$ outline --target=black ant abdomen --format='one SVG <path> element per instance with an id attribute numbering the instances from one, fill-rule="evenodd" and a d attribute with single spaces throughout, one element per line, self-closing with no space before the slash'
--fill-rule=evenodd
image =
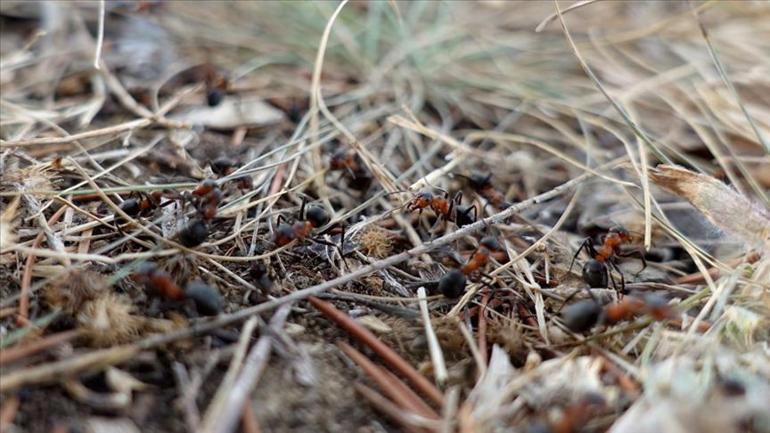
<path id="1" fill-rule="evenodd" d="M 222 90 L 216 89 L 210 89 L 207 93 L 206 97 L 208 106 L 213 107 L 219 105 L 223 100 L 226 94 Z"/>
<path id="2" fill-rule="evenodd" d="M 318 206 L 310 206 L 306 211 L 305 217 L 312 225 L 315 228 L 321 227 L 327 224 L 330 220 L 328 213 L 322 208 Z"/>
<path id="3" fill-rule="evenodd" d="M 120 209 L 127 214 L 132 217 L 138 216 L 141 210 L 140 201 L 134 198 L 130 198 L 122 202 L 119 206 Z"/>
<path id="4" fill-rule="evenodd" d="M 179 243 L 186 247 L 190 248 L 195 247 L 203 243 L 206 239 L 209 233 L 208 226 L 203 220 L 197 218 L 188 222 L 188 223 L 178 234 Z"/>
<path id="5" fill-rule="evenodd" d="M 455 223 L 458 227 L 462 227 L 466 225 L 469 225 L 475 222 L 475 218 L 471 216 L 471 212 L 475 215 L 476 211 L 476 207 L 474 205 L 466 206 L 461 205 L 457 205 L 455 209 Z"/>
<path id="6" fill-rule="evenodd" d="M 575 303 L 565 307 L 561 315 L 564 323 L 567 328 L 573 332 L 580 333 L 587 331 L 597 324 L 602 313 L 602 307 L 595 301 L 591 299 L 587 299 Z"/>
<path id="7" fill-rule="evenodd" d="M 197 311 L 203 315 L 215 315 L 222 312 L 224 302 L 222 297 L 218 290 L 200 280 L 196 280 L 187 284 L 184 291 L 185 297 L 194 301 Z"/>
<path id="8" fill-rule="evenodd" d="M 252 265 L 249 271 L 250 276 L 257 286 L 262 289 L 268 291 L 272 288 L 273 283 L 269 276 L 268 269 L 262 262 L 257 262 Z"/>
<path id="9" fill-rule="evenodd" d="M 452 269 L 441 278 L 438 284 L 438 289 L 445 297 L 455 299 L 460 297 L 464 293 L 467 279 L 466 275 L 460 269 Z"/>
<path id="10" fill-rule="evenodd" d="M 236 162 L 226 157 L 220 157 L 210 162 L 210 166 L 213 173 L 222 176 L 228 175 L 234 171 L 236 166 Z"/>
<path id="11" fill-rule="evenodd" d="M 587 283 L 590 288 L 604 288 L 608 287 L 608 271 L 607 266 L 603 263 L 593 259 L 589 259 L 585 264 L 582 271 L 583 280 Z"/>

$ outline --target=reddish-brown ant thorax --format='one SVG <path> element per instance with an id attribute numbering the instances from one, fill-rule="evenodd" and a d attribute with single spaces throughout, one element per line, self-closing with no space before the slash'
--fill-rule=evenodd
<path id="1" fill-rule="evenodd" d="M 284 246 L 296 239 L 295 232 L 292 226 L 284 223 L 279 224 L 275 231 L 273 242 L 279 247 Z"/>
<path id="2" fill-rule="evenodd" d="M 345 151 L 338 151 L 331 156 L 329 162 L 330 166 L 330 170 L 335 171 L 348 169 L 354 171 L 358 170 L 358 164 L 356 163 L 355 156 L 353 153 Z"/>
<path id="3" fill-rule="evenodd" d="M 165 298 L 173 300 L 180 300 L 184 298 L 184 294 L 181 288 L 171 279 L 170 275 L 163 271 L 159 270 L 155 264 L 151 262 L 145 262 L 140 265 L 136 273 L 132 274 L 132 279 L 144 285 L 154 293 Z"/>
<path id="4" fill-rule="evenodd" d="M 211 179 L 207 179 L 203 181 L 192 191 L 193 195 L 200 196 L 204 196 L 208 194 L 214 190 L 218 188 L 218 184 L 215 180 Z"/>

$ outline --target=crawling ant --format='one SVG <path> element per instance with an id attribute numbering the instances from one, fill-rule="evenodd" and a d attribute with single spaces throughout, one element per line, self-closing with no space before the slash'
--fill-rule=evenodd
<path id="1" fill-rule="evenodd" d="M 364 192 L 368 190 L 371 185 L 373 178 L 364 165 L 358 155 L 354 152 L 342 150 L 335 153 L 329 158 L 329 171 L 344 171 L 348 186 L 355 190 Z"/>
<path id="2" fill-rule="evenodd" d="M 453 269 L 446 273 L 439 281 L 438 288 L 445 297 L 450 298 L 456 298 L 460 296 L 464 293 L 468 275 L 482 268 L 488 263 L 489 259 L 494 253 L 503 251 L 502 247 L 494 237 L 488 236 L 481 239 L 479 245 L 469 258 L 465 265 L 458 269 Z"/>
<path id="3" fill-rule="evenodd" d="M 160 191 L 155 191 L 149 194 L 143 194 L 138 198 L 129 198 L 123 201 L 119 206 L 122 211 L 132 217 L 142 216 L 146 215 L 150 211 L 156 209 L 160 206 L 161 199 L 164 194 Z"/>
<path id="4" fill-rule="evenodd" d="M 299 220 L 292 224 L 281 222 L 283 215 L 279 216 L 277 228 L 275 230 L 273 241 L 278 248 L 284 246 L 295 240 L 300 240 L 307 239 L 319 244 L 327 245 L 335 247 L 346 265 L 343 248 L 345 236 L 344 224 L 342 228 L 339 245 L 321 239 L 310 237 L 311 233 L 316 229 L 328 224 L 331 218 L 327 212 L 320 206 L 310 206 L 305 210 L 305 201 L 303 200 L 299 213 Z"/>
<path id="5" fill-rule="evenodd" d="M 642 296 L 626 296 L 620 301 L 608 304 L 603 307 L 593 298 L 580 301 L 566 307 L 562 313 L 562 319 L 566 327 L 575 333 L 581 333 L 589 330 L 599 323 L 611 324 L 632 319 L 637 316 L 646 314 L 656 321 L 661 321 L 674 318 L 675 314 L 674 310 L 663 297 L 655 294 L 646 294 Z"/>
<path id="6" fill-rule="evenodd" d="M 218 206 L 222 200 L 223 194 L 215 180 L 207 179 L 200 183 L 192 192 L 196 208 L 203 219 L 210 222 L 216 215 Z"/>
<path id="7" fill-rule="evenodd" d="M 583 278 L 590 287 L 607 287 L 608 280 L 612 282 L 613 287 L 617 290 L 618 288 L 610 269 L 615 270 L 620 276 L 620 292 L 625 292 L 625 278 L 617 263 L 617 257 L 629 257 L 637 251 L 626 253 L 622 251 L 622 246 L 631 242 L 631 236 L 628 231 L 624 228 L 617 226 L 609 229 L 608 233 L 604 237 L 601 244 L 597 250 L 594 245 L 593 240 L 589 237 L 583 241 L 573 257 L 568 273 L 570 272 L 575 261 L 582 250 L 586 250 L 593 259 L 587 261 L 583 268 Z M 638 254 L 642 262 L 642 267 L 637 274 L 641 272 L 646 268 L 647 264 L 643 254 Z"/>
<path id="8" fill-rule="evenodd" d="M 311 233 L 315 229 L 325 225 L 330 221 L 330 217 L 324 209 L 318 206 L 310 206 L 306 210 L 304 200 L 300 209 L 300 220 L 291 225 L 287 223 L 280 223 L 281 216 L 279 216 L 279 223 L 274 236 L 274 243 L 279 247 L 284 246 L 295 240 L 301 240 L 307 238 Z"/>
<path id="9" fill-rule="evenodd" d="M 224 302 L 222 297 L 218 290 L 212 286 L 200 280 L 194 280 L 186 285 L 184 292 L 185 297 L 194 301 L 197 311 L 203 315 L 214 315 L 218 314 L 222 311 Z"/>
<path id="10" fill-rule="evenodd" d="M 511 206 L 511 203 L 506 201 L 504 195 L 495 188 L 491 182 L 491 173 L 484 175 L 480 173 L 475 173 L 470 176 L 456 175 L 465 178 L 468 182 L 468 186 L 475 192 L 493 206 L 499 209 L 505 209 Z"/>
<path id="11" fill-rule="evenodd" d="M 136 272 L 132 275 L 132 279 L 137 282 L 143 284 L 153 292 L 165 298 L 173 300 L 181 300 L 185 297 L 184 292 L 172 279 L 170 275 L 164 271 L 160 270 L 154 262 L 145 262 L 140 264 Z"/>
<path id="12" fill-rule="evenodd" d="M 461 204 L 462 196 L 462 192 L 457 192 L 452 199 L 448 199 L 448 192 L 445 191 L 443 196 L 437 196 L 428 191 L 420 191 L 406 204 L 406 210 L 409 212 L 417 211 L 421 214 L 423 210 L 429 208 L 441 219 L 448 221 L 453 221 L 459 228 L 477 221 L 477 209 L 475 205 L 465 206 Z"/>
<path id="13" fill-rule="evenodd" d="M 236 171 L 238 163 L 226 157 L 220 157 L 210 162 L 210 166 L 213 173 L 219 176 L 228 176 Z M 227 182 L 234 184 L 239 190 L 248 190 L 253 189 L 253 180 L 250 175 L 244 174 L 231 179 Z"/>
<path id="14" fill-rule="evenodd" d="M 143 284 L 155 294 L 167 299 L 177 301 L 186 299 L 190 299 L 194 302 L 199 313 L 205 315 L 215 315 L 222 311 L 223 301 L 221 296 L 217 290 L 211 286 L 199 280 L 188 283 L 184 290 L 180 288 L 167 272 L 160 270 L 154 262 L 143 262 L 132 276 L 132 279 L 137 282 Z"/>

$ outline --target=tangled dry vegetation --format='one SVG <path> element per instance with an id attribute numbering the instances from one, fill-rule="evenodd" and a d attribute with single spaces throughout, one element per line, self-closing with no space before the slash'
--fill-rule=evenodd
<path id="1" fill-rule="evenodd" d="M 350 2 L 18 2 L 2 1 L 0 189 L 0 346 L 0 430 L 11 432 L 386 432 L 770 432 L 770 217 L 770 4 L 766 2 Z"/>

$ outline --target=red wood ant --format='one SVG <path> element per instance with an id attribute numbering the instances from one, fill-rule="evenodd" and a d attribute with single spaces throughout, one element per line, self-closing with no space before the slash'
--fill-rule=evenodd
<path id="1" fill-rule="evenodd" d="M 589 330 L 598 323 L 612 324 L 622 321 L 629 320 L 637 316 L 645 314 L 649 315 L 653 320 L 660 321 L 671 319 L 676 315 L 674 310 L 663 297 L 655 294 L 646 294 L 642 296 L 626 296 L 620 301 L 609 304 L 603 307 L 593 298 L 580 301 L 566 307 L 562 313 L 562 319 L 566 327 L 572 331 L 580 333 Z"/>
<path id="2" fill-rule="evenodd" d="M 170 275 L 164 271 L 160 270 L 154 262 L 145 262 L 139 265 L 137 270 L 132 276 L 133 280 L 143 284 L 153 292 L 165 298 L 173 300 L 181 300 L 185 297 L 184 292 L 172 279 Z"/>
<path id="3" fill-rule="evenodd" d="M 491 173 L 484 175 L 480 173 L 475 173 L 470 176 L 467 176 L 458 174 L 456 175 L 465 178 L 468 182 L 468 186 L 476 192 L 480 196 L 493 206 L 499 209 L 505 209 L 511 206 L 511 203 L 507 202 L 503 194 L 496 189 L 491 182 Z"/>
<path id="4" fill-rule="evenodd" d="M 344 177 L 347 179 L 347 185 L 354 190 L 365 192 L 371 185 L 373 178 L 366 168 L 361 160 L 355 152 L 345 151 L 338 151 L 331 156 L 329 162 L 329 167 L 330 171 L 345 171 Z"/>
<path id="5" fill-rule="evenodd" d="M 138 198 L 129 198 L 122 202 L 119 207 L 122 211 L 132 217 L 143 216 L 149 213 L 150 211 L 160 207 L 160 202 L 163 195 L 162 191 L 155 191 L 149 194 L 143 194 Z"/>
<path id="6" fill-rule="evenodd" d="M 311 233 L 316 229 L 328 224 L 331 219 L 329 215 L 322 207 L 316 206 L 310 206 L 305 210 L 305 201 L 303 198 L 299 213 L 299 220 L 292 224 L 285 223 L 281 222 L 283 216 L 278 216 L 278 225 L 275 231 L 273 239 L 274 244 L 278 247 L 284 246 L 295 240 L 301 240 L 306 239 L 319 244 L 335 247 L 346 265 L 343 248 L 345 236 L 345 229 L 343 224 L 339 244 L 335 244 L 322 239 L 310 237 Z"/>
<path id="7" fill-rule="evenodd" d="M 465 265 L 458 269 L 453 269 L 448 272 L 439 280 L 438 287 L 442 294 L 448 298 L 457 298 L 464 293 L 468 274 L 469 275 L 475 271 L 483 268 L 489 261 L 489 259 L 494 253 L 503 251 L 502 247 L 494 237 L 488 236 L 481 239 L 479 245 L 469 258 Z"/>
<path id="8" fill-rule="evenodd" d="M 475 205 L 465 206 L 461 204 L 462 198 L 462 193 L 458 191 L 450 201 L 448 192 L 444 191 L 444 196 L 437 196 L 428 191 L 420 191 L 405 205 L 408 212 L 418 211 L 420 215 L 424 209 L 429 208 L 441 219 L 454 222 L 459 227 L 474 223 L 477 217 L 477 209 Z M 436 225 L 440 222 L 436 220 Z"/>
<path id="9" fill-rule="evenodd" d="M 187 284 L 184 290 L 174 281 L 168 273 L 159 269 L 155 263 L 151 262 L 144 262 L 138 268 L 136 272 L 132 275 L 132 279 L 137 282 L 143 284 L 155 294 L 167 299 L 177 301 L 186 299 L 190 299 L 194 302 L 199 313 L 205 315 L 215 315 L 222 311 L 223 299 L 217 290 L 211 286 L 199 280 L 193 281 Z"/>
<path id="10" fill-rule="evenodd" d="M 630 243 L 631 237 L 628 231 L 621 227 L 617 226 L 609 229 L 598 249 L 594 247 L 593 240 L 589 237 L 583 241 L 573 257 L 568 271 L 570 273 L 575 261 L 582 250 L 586 250 L 592 258 L 583 266 L 583 278 L 590 287 L 607 287 L 608 280 L 612 282 L 613 287 L 618 290 L 617 284 L 609 268 L 613 268 L 620 276 L 620 293 L 625 292 L 625 278 L 617 262 L 617 257 L 628 257 L 638 252 L 634 251 L 627 253 L 622 251 L 622 246 Z M 643 252 L 638 251 L 643 266 L 637 274 L 643 271 L 647 265 Z"/>
<path id="11" fill-rule="evenodd" d="M 216 215 L 218 206 L 222 200 L 223 194 L 215 180 L 207 179 L 200 183 L 192 192 L 194 199 L 194 204 L 200 215 L 204 220 L 209 221 L 213 219 Z"/>
<path id="12" fill-rule="evenodd" d="M 324 209 L 318 206 L 311 206 L 305 211 L 305 202 L 303 201 L 300 211 L 300 220 L 291 225 L 287 223 L 281 223 L 282 216 L 279 216 L 279 224 L 275 231 L 274 239 L 274 243 L 279 247 L 286 245 L 295 240 L 301 240 L 307 238 L 311 233 L 315 229 L 325 225 L 330 221 L 330 217 Z"/>

